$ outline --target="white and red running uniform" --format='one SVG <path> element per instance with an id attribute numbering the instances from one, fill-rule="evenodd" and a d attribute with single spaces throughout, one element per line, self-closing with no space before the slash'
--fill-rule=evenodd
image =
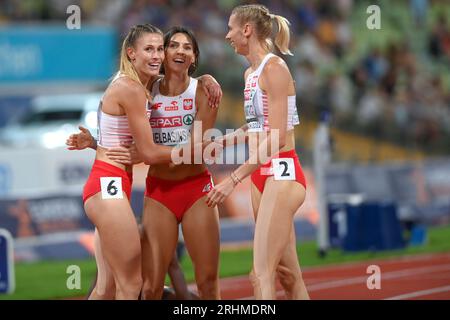
<path id="1" fill-rule="evenodd" d="M 264 58 L 256 70 L 249 74 L 246 79 L 244 93 L 244 110 L 249 133 L 270 131 L 269 120 L 269 103 L 267 95 L 259 86 L 259 79 L 268 61 L 276 55 L 269 53 Z M 263 192 L 265 183 L 268 177 L 273 176 L 275 180 L 294 180 L 301 184 L 306 188 L 306 181 L 297 155 L 294 149 L 273 156 L 272 159 L 253 172 L 251 176 L 251 180 L 261 193 Z M 288 112 L 287 113 L 287 131 L 293 130 L 295 126 L 299 124 L 299 119 L 296 104 L 296 95 L 287 97 Z"/>
<path id="2" fill-rule="evenodd" d="M 178 96 L 165 96 L 160 93 L 160 87 L 161 79 L 157 80 L 153 85 L 151 93 L 153 100 L 151 106 L 151 112 L 150 123 L 152 128 L 154 143 L 170 146 L 187 143 L 190 137 L 195 117 L 197 112 L 196 101 L 196 94 L 198 82 L 196 79 L 190 78 L 190 82 L 186 90 Z M 175 216 L 178 222 L 182 220 L 184 213 L 199 199 L 206 195 L 213 188 L 213 182 L 210 174 L 207 170 L 197 175 L 188 177 L 181 180 L 169 180 L 148 176 L 146 180 L 146 187 L 145 196 L 154 199 L 169 209 Z"/>
<path id="3" fill-rule="evenodd" d="M 89 176 L 83 190 L 83 203 L 92 196 L 102 191 L 102 198 L 105 199 L 123 198 L 125 194 L 129 200 L 131 196 L 132 180 L 132 172 L 128 172 L 112 164 L 99 160 L 95 160 Z M 120 146 L 122 142 L 130 144 L 134 141 L 131 134 L 128 121 L 128 117 L 125 114 L 120 116 L 108 114 L 102 111 L 103 101 L 103 97 L 99 104 L 97 115 L 98 146 L 107 148 Z M 124 75 L 119 74 L 111 81 L 113 82 Z M 149 104 L 147 100 L 146 104 L 147 114 L 149 116 Z"/>

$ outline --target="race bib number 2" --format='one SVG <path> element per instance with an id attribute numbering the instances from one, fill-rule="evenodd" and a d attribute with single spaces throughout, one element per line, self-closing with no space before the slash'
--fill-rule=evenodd
<path id="1" fill-rule="evenodd" d="M 101 187 L 102 199 L 123 199 L 122 181 L 122 177 L 100 177 Z"/>
<path id="2" fill-rule="evenodd" d="M 294 163 L 294 159 L 292 158 L 275 158 L 277 159 L 272 159 L 272 164 L 274 180 L 296 180 L 296 176 Z"/>

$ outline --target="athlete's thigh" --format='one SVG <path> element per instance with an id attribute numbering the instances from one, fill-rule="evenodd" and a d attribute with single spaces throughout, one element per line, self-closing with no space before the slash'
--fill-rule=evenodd
<path id="1" fill-rule="evenodd" d="M 111 271 L 116 272 L 118 268 L 123 269 L 127 269 L 135 267 L 135 260 L 140 257 L 140 242 L 138 228 L 134 214 L 127 199 L 111 199 L 105 200 L 101 198 L 101 193 L 97 193 L 86 201 L 85 206 L 85 211 L 98 230 L 101 243 L 102 253 L 108 263 L 113 270 Z"/>
<path id="2" fill-rule="evenodd" d="M 220 246 L 220 239 L 219 216 L 217 208 L 209 208 L 205 203 L 206 195 L 196 201 L 186 212 L 183 217 L 182 224 L 183 235 L 186 247 L 196 267 L 205 267 L 210 266 L 217 269 Z"/>
<path id="3" fill-rule="evenodd" d="M 305 189 L 301 184 L 291 181 L 274 181 L 272 176 L 267 179 L 265 187 L 260 199 L 258 210 L 258 220 L 261 213 L 272 213 L 279 219 L 287 218 L 287 219 L 292 221 L 295 213 L 304 201 L 306 193 Z M 289 225 L 289 229 L 287 235 L 289 235 L 291 225 Z"/>
<path id="4" fill-rule="evenodd" d="M 257 213 L 259 209 L 261 198 L 261 193 L 257 187 L 252 183 L 251 184 L 251 198 L 253 214 L 255 220 L 256 222 L 257 214 Z"/>
<path id="5" fill-rule="evenodd" d="M 285 248 L 288 244 L 294 215 L 300 205 L 304 202 L 305 190 L 302 185 L 291 181 L 274 181 L 272 176 L 267 181 L 261 199 L 256 222 L 254 247 L 256 259 L 271 260 L 280 260 Z"/>
<path id="6" fill-rule="evenodd" d="M 145 197 L 144 204 L 144 210 L 142 220 L 143 233 L 141 237 L 142 245 L 143 269 L 144 278 L 147 276 L 155 277 L 155 272 L 158 276 L 158 279 L 164 278 L 169 264 L 175 251 L 178 239 L 178 224 L 174 215 L 170 210 L 160 203 L 153 199 Z"/>
<path id="7" fill-rule="evenodd" d="M 111 199 L 105 200 L 101 198 L 101 194 L 97 192 L 97 194 L 88 199 L 85 204 L 85 210 L 89 218 L 97 228 L 101 242 L 102 253 L 107 249 L 104 246 L 106 240 L 116 241 L 118 246 L 112 246 L 107 250 L 120 251 L 122 245 L 127 246 L 127 245 L 139 243 L 139 235 L 138 228 L 134 214 L 127 199 Z"/>

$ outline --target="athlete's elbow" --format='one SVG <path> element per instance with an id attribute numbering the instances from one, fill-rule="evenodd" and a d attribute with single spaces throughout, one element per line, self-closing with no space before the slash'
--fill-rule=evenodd
<path id="1" fill-rule="evenodd" d="M 147 165 L 153 165 L 158 163 L 158 157 L 156 153 L 149 151 L 151 152 L 146 152 L 143 156 L 143 162 Z"/>
<path id="2" fill-rule="evenodd" d="M 155 163 L 156 162 L 152 159 L 146 158 L 144 160 L 144 164 L 147 165 L 154 165 Z"/>

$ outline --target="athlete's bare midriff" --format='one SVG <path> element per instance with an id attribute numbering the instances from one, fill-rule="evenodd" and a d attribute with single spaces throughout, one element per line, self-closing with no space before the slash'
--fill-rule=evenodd
<path id="1" fill-rule="evenodd" d="M 97 146 L 96 155 L 96 160 L 99 160 L 107 163 L 122 169 L 126 171 L 127 172 L 132 172 L 132 165 L 125 165 L 112 160 L 107 157 L 106 152 L 108 150 L 100 146 Z"/>
<path id="2" fill-rule="evenodd" d="M 257 152 L 257 149 L 261 141 L 267 136 L 267 132 L 250 132 L 252 133 L 248 133 L 249 139 L 250 142 L 252 138 L 253 139 L 258 139 L 259 137 L 259 141 L 258 144 L 249 143 L 249 155 L 251 156 Z M 278 151 L 280 152 L 284 152 L 289 151 L 295 149 L 295 134 L 294 130 L 290 130 L 286 132 L 286 142 L 284 146 Z"/>

